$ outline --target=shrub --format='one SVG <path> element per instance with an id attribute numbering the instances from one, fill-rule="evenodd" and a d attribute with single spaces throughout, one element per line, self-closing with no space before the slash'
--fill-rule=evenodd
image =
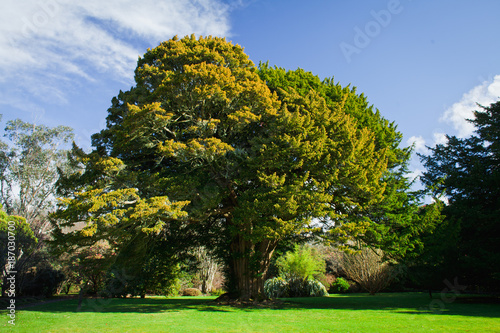
<path id="1" fill-rule="evenodd" d="M 298 278 L 293 278 L 286 280 L 280 277 L 278 277 L 267 280 L 264 286 L 264 290 L 267 297 L 271 298 L 286 297 L 319 297 L 328 296 L 328 293 L 325 287 L 321 282 L 312 279 L 306 280 Z"/>
<path id="2" fill-rule="evenodd" d="M 306 289 L 309 297 L 324 297 L 329 295 L 325 286 L 320 282 L 316 280 L 307 280 L 306 283 Z"/>
<path id="3" fill-rule="evenodd" d="M 187 288 L 182 291 L 182 295 L 185 296 L 198 296 L 202 295 L 202 293 L 199 289 L 195 288 Z"/>
<path id="4" fill-rule="evenodd" d="M 383 261 L 383 252 L 379 249 L 372 249 L 365 247 L 358 253 L 344 254 L 343 259 L 343 268 L 349 279 L 350 279 L 356 282 L 366 291 L 373 295 L 387 287 L 395 276 L 393 267 L 388 263 Z"/>
<path id="5" fill-rule="evenodd" d="M 303 281 L 311 278 L 316 278 L 322 275 L 324 275 L 326 267 L 325 261 L 319 253 L 310 246 L 306 245 L 300 246 L 295 244 L 294 250 L 286 253 L 285 255 L 279 258 L 276 263 L 280 271 L 280 275 L 290 279 L 301 278 Z"/>
<path id="6" fill-rule="evenodd" d="M 342 277 L 338 277 L 332 284 L 330 287 L 330 292 L 333 293 L 346 293 L 350 286 L 348 282 L 343 278 Z"/>
<path id="7" fill-rule="evenodd" d="M 266 281 L 264 285 L 264 291 L 267 297 L 271 298 L 286 297 L 288 294 L 288 285 L 287 281 L 280 277 L 276 277 Z"/>
<path id="8" fill-rule="evenodd" d="M 49 266 L 39 269 L 35 270 L 25 275 L 20 294 L 34 296 L 40 296 L 49 297 L 55 294 L 63 282 L 65 278 L 64 274 L 60 271 L 53 268 Z"/>
<path id="9" fill-rule="evenodd" d="M 307 284 L 307 280 L 306 280 L 299 278 L 292 278 L 288 280 L 288 297 L 304 297 L 308 296 Z"/>

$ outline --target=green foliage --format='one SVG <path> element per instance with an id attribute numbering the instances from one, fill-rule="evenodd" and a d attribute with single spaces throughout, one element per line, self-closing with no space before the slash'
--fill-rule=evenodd
<path id="1" fill-rule="evenodd" d="M 291 278 L 286 280 L 281 277 L 275 277 L 266 281 L 264 287 L 265 293 L 268 298 L 293 297 L 321 297 L 328 296 L 328 292 L 323 284 L 317 280 L 311 279 L 304 280 L 300 278 Z"/>
<path id="2" fill-rule="evenodd" d="M 305 280 L 301 278 L 290 278 L 287 282 L 288 288 L 288 292 L 287 297 L 305 297 L 309 296 L 309 280 Z"/>
<path id="3" fill-rule="evenodd" d="M 325 273 L 326 266 L 325 261 L 311 246 L 305 245 L 300 246 L 295 244 L 293 251 L 290 251 L 281 257 L 277 259 L 276 265 L 278 266 L 280 273 L 285 279 L 294 279 L 296 278 L 306 280 L 319 277 Z"/>
<path id="4" fill-rule="evenodd" d="M 54 267 L 46 266 L 39 269 L 33 270 L 27 274 L 23 278 L 22 293 L 19 295 L 40 296 L 49 297 L 57 293 L 58 290 L 65 279 L 64 274 L 60 271 L 53 268 Z"/>
<path id="5" fill-rule="evenodd" d="M 337 277 L 335 281 L 331 284 L 330 288 L 330 292 L 335 293 L 346 293 L 350 286 L 348 282 L 343 278 L 341 277 Z"/>
<path id="6" fill-rule="evenodd" d="M 273 298 L 286 297 L 288 294 L 288 284 L 286 280 L 281 277 L 277 277 L 270 279 L 266 280 L 265 284 L 264 285 L 264 289 L 265 293 L 268 298 Z"/>
<path id="7" fill-rule="evenodd" d="M 152 237 L 141 235 L 125 247 L 121 248 L 112 266 L 111 267 L 105 291 L 109 293 L 113 296 L 125 296 L 129 294 L 133 296 L 142 296 L 146 294 L 159 295 L 177 296 L 180 290 L 186 287 L 185 280 L 191 280 L 191 276 L 188 271 L 187 267 L 181 264 L 182 249 L 178 251 L 160 236 Z"/>
<path id="8" fill-rule="evenodd" d="M 461 284 L 478 285 L 484 288 L 497 289 L 500 278 L 500 255 L 497 247 L 500 242 L 500 172 L 498 167 L 500 159 L 500 101 L 475 112 L 475 118 L 471 121 L 476 127 L 475 134 L 467 138 L 448 137 L 447 143 L 431 148 L 431 154 L 427 156 L 422 155 L 421 159 L 427 169 L 422 178 L 423 182 L 434 196 L 444 195 L 449 203 L 442 208 L 446 219 L 441 232 L 435 236 L 441 237 L 443 232 L 448 232 L 446 246 L 442 246 L 440 251 L 434 246 L 428 256 L 433 256 L 438 260 L 428 261 L 427 265 L 435 265 L 445 272 L 445 267 L 454 267 L 453 273 L 462 278 Z M 438 243 L 430 234 L 427 242 Z M 454 278 L 448 274 L 446 278 Z"/>
<path id="9" fill-rule="evenodd" d="M 397 195 L 385 201 L 385 193 L 396 169 L 407 159 L 407 151 L 398 148 L 401 138 L 394 125 L 382 118 L 355 89 L 343 88 L 329 80 L 321 81 L 311 74 L 300 70 L 290 72 L 265 66 L 257 68 L 239 46 L 217 37 L 193 37 L 172 38 L 149 50 L 139 59 L 135 74 L 136 85 L 114 98 L 108 112 L 106 129 L 93 136 L 94 151 L 87 155 L 75 147 L 71 159 L 78 171 L 60 180 L 60 192 L 65 196 L 54 218 L 56 244 L 85 244 L 106 238 L 118 254 L 138 236 L 143 244 L 154 235 L 161 235 L 177 248 L 204 245 L 217 248 L 229 271 L 229 282 L 243 298 L 259 298 L 263 292 L 264 279 L 273 253 L 280 242 L 294 235 L 320 233 L 331 229 L 329 240 L 344 243 L 370 234 L 383 235 L 402 229 L 395 223 L 401 215 L 386 220 L 380 212 L 388 203 L 405 206 Z M 81 231 L 64 234 L 61 229 L 82 221 L 87 224 Z M 311 224 L 316 218 L 323 222 L 323 227 L 318 229 Z M 394 192 L 403 192 L 405 185 L 401 183 Z M 386 225 L 382 232 L 372 225 Z"/>
<path id="10" fill-rule="evenodd" d="M 8 260 L 11 261 L 16 261 L 20 259 L 22 255 L 26 256 L 33 252 L 38 242 L 38 240 L 24 217 L 16 216 L 11 216 L 4 212 L 2 207 L 0 204 L 0 267 L 6 267 L 8 259 L 8 252 L 14 253 L 14 260 Z"/>
<path id="11" fill-rule="evenodd" d="M 210 293 L 211 296 L 215 296 L 218 297 L 226 293 L 227 292 L 223 289 L 212 289 Z"/>
<path id="12" fill-rule="evenodd" d="M 18 272 L 17 277 L 19 282 L 24 275 L 25 271 L 23 267 L 26 260 L 36 249 L 38 240 L 29 225 L 23 217 L 17 216 L 11 216 L 4 212 L 0 204 L 0 267 L 2 268 L 0 272 L 0 277 L 2 284 L 2 295 L 5 295 L 6 291 L 5 285 L 7 285 L 6 279 L 8 272 L 14 271 Z M 17 282 L 16 286 L 18 294 L 23 290 L 20 290 L 21 285 Z"/>
<path id="13" fill-rule="evenodd" d="M 408 179 L 408 165 L 411 154 L 411 148 L 399 148 L 403 135 L 396 130 L 396 125 L 383 118 L 378 110 L 374 110 L 363 94 L 357 95 L 356 88 L 342 87 L 331 79 L 320 80 L 317 76 L 303 70 L 287 71 L 281 68 L 270 68 L 266 63 L 259 66 L 259 74 L 273 92 L 277 93 L 281 101 L 286 104 L 289 110 L 299 107 L 300 111 L 293 114 L 295 118 L 299 115 L 307 115 L 307 120 L 299 122 L 302 129 L 294 129 L 289 133 L 290 138 L 300 137 L 300 133 L 311 133 L 310 125 L 329 131 L 328 121 L 315 119 L 315 112 L 307 113 L 308 108 L 303 101 L 315 101 L 317 110 L 324 106 L 332 113 L 327 117 L 338 124 L 348 120 L 349 126 L 336 127 L 336 136 L 346 142 L 358 141 L 361 145 L 370 144 L 369 150 L 359 147 L 363 151 L 349 150 L 330 144 L 331 153 L 337 152 L 341 158 L 335 159 L 335 154 L 330 155 L 331 163 L 342 166 L 341 170 L 335 169 L 330 171 L 335 177 L 331 180 L 334 188 L 330 201 L 332 210 L 326 218 L 321 219 L 325 222 L 325 227 L 319 230 L 319 235 L 325 238 L 324 231 L 329 230 L 329 239 L 345 248 L 359 240 L 374 247 L 381 248 L 391 257 L 398 258 L 417 254 L 421 247 L 420 235 L 431 228 L 417 214 L 421 201 L 420 195 L 409 191 L 412 184 Z M 310 150 L 318 155 L 321 150 L 319 146 L 310 146 Z M 367 163 L 370 158 L 372 162 L 384 160 L 384 166 Z M 324 115 L 324 111 L 316 111 L 318 115 Z M 363 165 L 364 172 L 357 168 Z M 355 188 L 363 184 L 363 189 Z M 353 164 L 345 163 L 352 159 Z M 355 153 L 355 157 L 351 156 L 350 152 Z M 335 228 L 331 227 L 334 220 Z M 368 154 L 382 154 L 377 156 Z"/>

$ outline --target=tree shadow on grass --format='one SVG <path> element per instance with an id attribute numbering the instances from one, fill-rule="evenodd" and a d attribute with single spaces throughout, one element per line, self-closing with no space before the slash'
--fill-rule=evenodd
<path id="1" fill-rule="evenodd" d="M 230 312 L 230 308 L 219 306 L 213 306 L 210 302 L 213 298 L 166 298 L 157 297 L 153 298 L 87 298 L 83 299 L 80 311 L 78 308 L 78 299 L 66 300 L 27 307 L 21 310 L 26 311 L 51 312 L 55 313 L 60 312 L 91 312 L 124 313 L 149 313 L 172 312 L 177 312 L 185 310 L 192 310 L 218 312 Z"/>
<path id="2" fill-rule="evenodd" d="M 396 313 L 418 315 L 426 314 L 437 315 L 452 315 L 476 317 L 500 318 L 500 299 L 492 297 L 480 297 L 473 295 L 457 295 L 453 293 L 435 295 L 431 299 L 427 293 L 381 293 L 374 296 L 366 294 L 333 295 L 329 297 L 316 298 L 284 299 L 288 305 L 287 309 L 311 309 L 366 310 L 382 310 Z"/>
<path id="3" fill-rule="evenodd" d="M 233 306 L 216 304 L 213 298 L 194 297 L 172 298 L 148 298 L 142 299 L 136 298 L 118 299 L 90 298 L 84 300 L 80 311 L 78 311 L 78 300 L 74 299 L 39 305 L 23 309 L 23 311 L 57 312 L 92 312 L 115 313 L 147 313 L 178 312 L 188 310 L 210 312 L 254 312 L 264 310 L 268 311 L 311 310 L 317 309 L 328 310 L 363 310 L 386 311 L 394 313 L 417 315 L 452 315 L 478 317 L 487 317 L 496 318 L 500 317 L 500 304 L 495 302 L 499 299 L 492 299 L 488 301 L 468 295 L 437 295 L 432 299 L 425 293 L 382 293 L 375 296 L 364 294 L 333 295 L 329 297 L 313 298 L 293 298 L 283 299 L 268 306 L 256 305 L 247 305 Z"/>

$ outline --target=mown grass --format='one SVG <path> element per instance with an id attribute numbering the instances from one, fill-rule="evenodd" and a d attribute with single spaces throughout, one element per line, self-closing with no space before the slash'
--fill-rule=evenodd
<path id="1" fill-rule="evenodd" d="M 16 332 L 274 332 L 500 332 L 500 304 L 462 295 L 455 299 L 455 295 L 436 295 L 432 301 L 426 293 L 390 293 L 371 296 L 364 294 L 334 295 L 330 297 L 283 299 L 283 303 L 265 307 L 253 306 L 223 306 L 213 303 L 214 297 L 200 297 L 128 299 L 85 299 L 81 311 L 77 311 L 78 300 L 74 299 L 51 303 L 41 304 L 16 311 Z M 0 331 L 9 329 L 6 313 L 2 311 L 3 322 L 0 323 Z"/>

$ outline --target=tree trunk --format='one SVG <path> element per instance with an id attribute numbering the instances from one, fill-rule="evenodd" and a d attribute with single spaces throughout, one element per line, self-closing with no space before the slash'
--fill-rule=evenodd
<path id="1" fill-rule="evenodd" d="M 264 283 L 272 255 L 276 247 L 277 242 L 267 239 L 254 243 L 241 235 L 236 235 L 231 244 L 232 260 L 232 271 L 238 298 L 244 300 L 260 300 L 266 298 L 264 291 Z"/>

